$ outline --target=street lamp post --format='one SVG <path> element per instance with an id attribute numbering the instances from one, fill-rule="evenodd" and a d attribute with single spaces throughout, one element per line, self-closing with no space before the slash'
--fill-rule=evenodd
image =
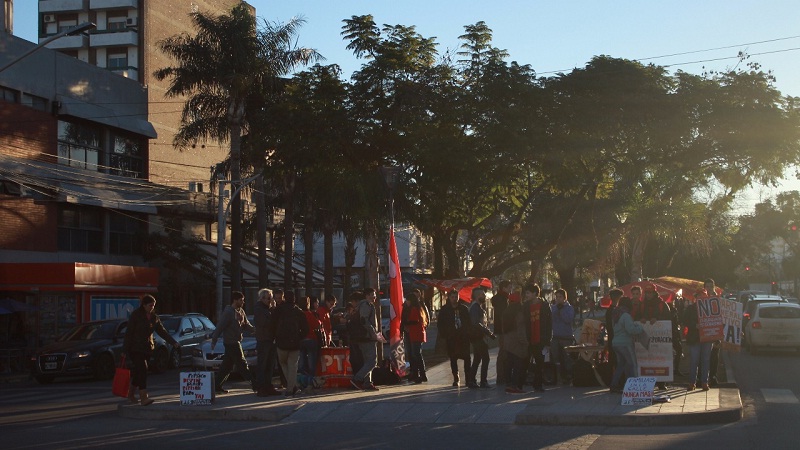
<path id="1" fill-rule="evenodd" d="M 60 38 L 67 36 L 71 36 L 83 33 L 84 32 L 96 28 L 96 24 L 89 22 L 85 22 L 73 27 L 62 31 L 46 39 L 1 68 L 0 69 L 0 73 L 1 73 L 45 46 L 50 43 Z"/>

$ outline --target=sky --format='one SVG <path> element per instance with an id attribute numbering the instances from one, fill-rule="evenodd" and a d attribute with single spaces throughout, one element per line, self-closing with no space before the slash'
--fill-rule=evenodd
<path id="1" fill-rule="evenodd" d="M 435 37 L 439 54 L 457 51 L 465 26 L 483 20 L 493 31 L 493 45 L 510 53 L 508 60 L 530 65 L 539 75 L 550 76 L 584 66 L 593 56 L 600 55 L 637 60 L 666 67 L 671 72 L 678 70 L 696 74 L 744 67 L 737 56 L 742 51 L 776 77 L 775 86 L 785 95 L 800 96 L 800 4 L 795 0 L 496 0 L 393 0 L 247 0 L 255 7 L 257 18 L 274 22 L 285 22 L 300 15 L 307 21 L 299 32 L 298 45 L 315 49 L 327 59 L 322 64 L 338 64 L 347 78 L 364 63 L 347 50 L 341 35 L 342 20 L 358 15 L 371 14 L 377 24 L 415 26 L 418 33 L 427 38 Z M 38 1 L 33 0 L 15 0 L 14 5 L 14 34 L 22 38 L 36 42 Z M 792 176 L 777 187 L 755 186 L 740 198 L 738 208 L 744 214 L 754 203 L 784 190 L 800 189 L 800 183 Z"/>

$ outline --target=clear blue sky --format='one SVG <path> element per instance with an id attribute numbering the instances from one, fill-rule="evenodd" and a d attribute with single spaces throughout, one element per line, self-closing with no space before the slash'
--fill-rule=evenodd
<path id="1" fill-rule="evenodd" d="M 786 95 L 800 96 L 800 3 L 796 0 L 546 0 L 426 0 L 294 0 L 288 1 L 248 0 L 257 10 L 258 18 L 284 22 L 297 15 L 303 15 L 307 21 L 300 31 L 298 44 L 317 49 L 326 59 L 325 64 L 338 63 L 347 77 L 362 64 L 347 50 L 340 34 L 343 19 L 356 15 L 372 14 L 377 24 L 414 25 L 423 37 L 435 37 L 440 53 L 456 50 L 465 26 L 483 20 L 493 31 L 495 46 L 508 51 L 511 60 L 530 65 L 539 75 L 549 75 L 585 65 L 593 56 L 602 54 L 666 66 L 670 71 L 681 70 L 692 73 L 733 68 L 740 64 L 736 56 L 741 51 L 751 55 L 749 60 L 759 62 L 763 69 L 773 71 L 778 89 Z M 14 33 L 27 40 L 36 41 L 38 1 L 16 0 Z M 754 189 L 751 201 L 775 191 Z"/>

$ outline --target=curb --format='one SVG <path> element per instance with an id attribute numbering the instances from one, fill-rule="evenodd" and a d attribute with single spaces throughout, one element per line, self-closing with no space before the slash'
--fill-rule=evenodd
<path id="1" fill-rule="evenodd" d="M 136 419 L 153 420 L 217 420 L 279 422 L 302 408 L 303 404 L 293 404 L 246 406 L 223 406 L 219 405 L 186 407 L 174 402 L 155 404 L 145 407 L 133 404 L 120 404 L 117 409 L 120 417 Z"/>
<path id="2" fill-rule="evenodd" d="M 546 425 L 569 426 L 604 426 L 617 427 L 640 426 L 682 426 L 733 423 L 743 418 L 743 408 L 738 388 L 734 387 L 720 387 L 720 408 L 712 411 L 694 412 L 689 413 L 629 414 L 622 415 L 607 413 L 571 415 L 542 414 L 541 408 L 528 407 L 517 415 L 515 419 L 515 425 Z"/>

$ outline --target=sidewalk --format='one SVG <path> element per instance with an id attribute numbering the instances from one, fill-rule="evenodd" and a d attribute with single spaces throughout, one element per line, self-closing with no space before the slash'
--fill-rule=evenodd
<path id="1" fill-rule="evenodd" d="M 152 420 L 254 420 L 272 422 L 370 422 L 393 423 L 496 423 L 530 425 L 667 426 L 672 425 L 695 425 L 734 422 L 742 418 L 742 405 L 738 389 L 732 384 L 722 385 L 720 389 L 686 391 L 686 385 L 674 384 L 669 388 L 670 402 L 644 407 L 620 406 L 620 394 L 610 394 L 606 388 L 594 387 L 551 386 L 543 393 L 528 392 L 520 395 L 506 394 L 502 386 L 494 386 L 490 389 L 472 389 L 451 386 L 452 378 L 448 361 L 428 368 L 429 383 L 380 386 L 380 391 L 366 392 L 344 389 L 323 389 L 311 390 L 289 400 L 281 396 L 265 398 L 256 397 L 245 382 L 231 384 L 231 393 L 217 396 L 215 404 L 208 406 L 181 406 L 178 395 L 155 395 L 156 404 L 145 407 L 123 403 L 117 408 L 122 417 Z M 494 380 L 497 349 L 492 349 L 489 379 Z"/>

